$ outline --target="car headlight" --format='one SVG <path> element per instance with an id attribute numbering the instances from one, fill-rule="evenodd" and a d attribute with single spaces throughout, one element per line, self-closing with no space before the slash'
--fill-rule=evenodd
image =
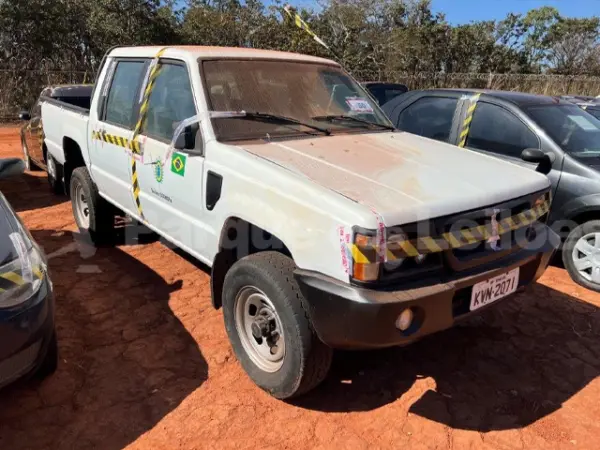
<path id="1" fill-rule="evenodd" d="M 18 305 L 26 301 L 39 291 L 43 281 L 46 268 L 45 263 L 41 254 L 37 248 L 33 246 L 29 249 L 26 248 L 25 243 L 22 237 L 19 233 L 14 233 L 9 236 L 15 248 L 18 257 L 12 261 L 0 267 L 0 308 L 10 308 Z"/>

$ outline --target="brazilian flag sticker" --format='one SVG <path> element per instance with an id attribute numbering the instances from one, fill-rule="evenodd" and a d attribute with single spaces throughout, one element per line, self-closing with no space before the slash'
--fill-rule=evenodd
<path id="1" fill-rule="evenodd" d="M 181 176 L 185 176 L 186 155 L 178 152 L 174 152 L 172 156 L 171 165 L 171 171 L 176 174 Z"/>

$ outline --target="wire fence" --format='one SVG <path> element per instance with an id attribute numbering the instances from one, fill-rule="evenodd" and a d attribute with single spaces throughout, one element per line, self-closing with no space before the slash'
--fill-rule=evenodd
<path id="1" fill-rule="evenodd" d="M 547 95 L 565 95 L 569 94 L 590 95 L 596 96 L 600 95 L 600 77 L 584 76 L 553 75 L 517 74 L 454 73 L 429 73 L 423 72 L 414 74 L 402 73 L 394 73 L 379 75 L 375 81 L 386 81 L 406 84 L 411 90 L 433 88 L 480 88 L 526 92 Z M 369 78 L 369 75 L 353 72 L 354 76 L 360 79 Z"/>
<path id="2" fill-rule="evenodd" d="M 9 122 L 17 120 L 19 112 L 23 110 L 29 110 L 39 96 L 43 88 L 47 86 L 54 86 L 66 84 L 71 84 L 88 83 L 93 82 L 94 74 L 82 71 L 33 70 L 22 70 L 0 69 L 0 122 Z"/>
<path id="3" fill-rule="evenodd" d="M 528 92 L 549 95 L 559 95 L 574 94 L 599 96 L 600 92 L 600 77 L 555 75 L 505 74 L 463 73 L 381 73 L 375 76 L 371 73 L 352 72 L 355 77 L 364 81 L 386 81 L 406 84 L 410 89 L 441 88 L 484 88 Z M 16 120 L 20 111 L 31 107 L 44 87 L 68 84 L 90 83 L 94 81 L 95 72 L 81 71 L 34 69 L 0 69 L 0 122 L 8 122 Z"/>

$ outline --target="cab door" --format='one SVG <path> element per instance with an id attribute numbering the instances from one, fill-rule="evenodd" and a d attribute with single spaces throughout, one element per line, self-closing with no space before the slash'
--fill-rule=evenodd
<path id="1" fill-rule="evenodd" d="M 116 58 L 110 61 L 103 81 L 98 102 L 91 111 L 88 135 L 92 174 L 100 192 L 109 198 L 122 209 L 134 217 L 138 217 L 138 210 L 134 201 L 131 168 L 132 149 L 128 148 L 137 119 L 141 85 L 148 68 L 149 59 Z"/>
<path id="2" fill-rule="evenodd" d="M 203 170 L 204 162 L 202 137 L 196 123 L 182 131 L 187 131 L 187 142 L 178 150 L 172 145 L 177 129 L 182 122 L 197 115 L 189 68 L 184 61 L 164 58 L 158 61 L 158 73 L 148 100 L 147 110 L 141 131 L 143 146 L 143 164 L 138 164 L 137 170 L 139 179 L 141 207 L 146 221 L 176 244 L 185 248 L 193 254 L 198 255 L 207 254 L 206 245 L 208 236 L 204 221 L 203 192 Z"/>

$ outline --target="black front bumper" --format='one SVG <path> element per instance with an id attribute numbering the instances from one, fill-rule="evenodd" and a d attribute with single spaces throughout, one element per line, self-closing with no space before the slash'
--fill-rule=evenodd
<path id="1" fill-rule="evenodd" d="M 55 331 L 54 306 L 54 298 L 51 284 L 46 276 L 39 291 L 23 304 L 8 310 L 0 310 L 0 388 L 33 373 L 38 369 L 44 360 Z"/>
<path id="2" fill-rule="evenodd" d="M 539 278 L 547 267 L 554 253 L 556 245 L 548 240 L 543 249 L 529 250 L 524 249 L 515 254 L 485 266 L 478 271 L 469 271 L 468 276 L 458 273 L 444 280 L 429 280 L 420 286 L 402 290 L 374 290 L 353 286 L 320 274 L 298 269 L 295 276 L 308 303 L 311 320 L 319 338 L 330 347 L 347 349 L 376 348 L 409 344 L 425 336 L 451 327 L 458 320 L 470 315 L 470 299 L 473 285 L 516 268 L 520 268 L 518 292 Z M 395 323 L 400 313 L 410 307 L 415 313 L 414 325 L 404 332 L 395 327 Z M 475 310 L 480 312 L 488 306 Z"/>

